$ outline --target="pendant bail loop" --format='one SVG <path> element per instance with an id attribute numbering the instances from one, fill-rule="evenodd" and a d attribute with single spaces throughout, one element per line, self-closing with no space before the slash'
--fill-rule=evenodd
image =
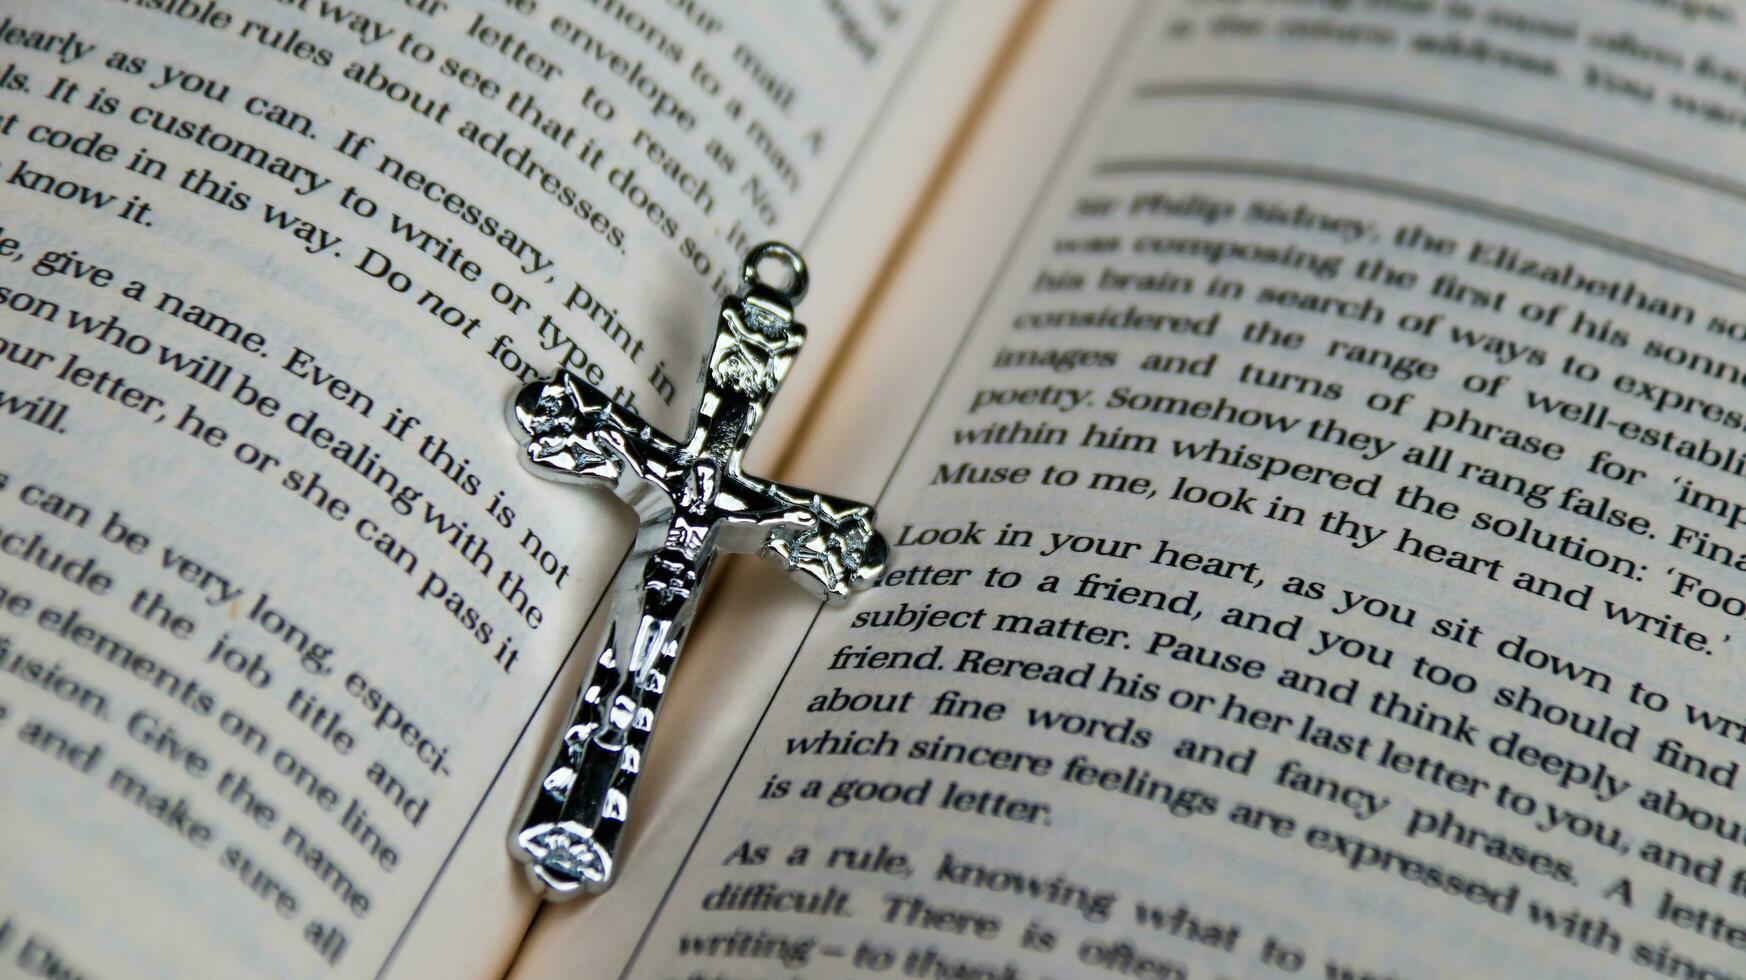
<path id="1" fill-rule="evenodd" d="M 742 275 L 745 283 L 755 291 L 767 291 L 778 295 L 790 306 L 798 305 L 807 293 L 809 285 L 809 275 L 804 261 L 798 252 L 782 242 L 768 241 L 753 247 L 747 254 L 743 264 Z M 759 274 L 759 267 L 766 259 L 774 259 L 787 266 L 789 277 L 786 286 L 779 286 L 763 279 Z"/>

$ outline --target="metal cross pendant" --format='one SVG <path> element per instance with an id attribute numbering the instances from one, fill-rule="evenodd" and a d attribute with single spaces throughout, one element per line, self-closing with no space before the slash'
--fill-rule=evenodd
<path id="1" fill-rule="evenodd" d="M 713 346 L 702 366 L 703 391 L 686 440 L 674 441 L 569 371 L 522 388 L 511 405 L 511 424 L 525 444 L 524 464 L 541 477 L 610 489 L 637 511 L 640 522 L 632 551 L 615 577 L 611 615 L 602 649 L 510 837 L 510 848 L 543 898 L 560 900 L 609 888 L 628 809 L 659 707 L 705 576 L 717 552 L 758 552 L 780 564 L 797 582 L 822 599 L 841 601 L 879 576 L 888 550 L 868 506 L 743 475 L 740 463 L 755 429 L 803 343 L 804 331 L 792 312 L 808 287 L 802 257 L 786 245 L 765 242 L 746 255 L 742 290 L 722 302 Z M 758 268 L 768 258 L 786 263 L 790 281 L 781 288 L 759 279 Z"/>

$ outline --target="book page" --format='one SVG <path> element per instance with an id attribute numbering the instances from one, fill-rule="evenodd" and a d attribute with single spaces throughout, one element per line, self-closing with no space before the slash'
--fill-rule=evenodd
<path id="1" fill-rule="evenodd" d="M 700 642 L 721 643 L 719 677 L 754 664 L 768 709 L 734 741 L 701 741 L 662 807 L 702 812 L 696 833 L 626 857 L 665 867 L 621 974 L 949 977 L 1739 977 L 1746 934 L 1739 786 L 1746 547 L 1738 489 L 1746 461 L 1739 237 L 1746 196 L 1729 163 L 1740 158 L 1739 23 L 1722 4 L 1164 3 L 1111 12 L 1078 102 L 1055 108 L 1041 96 L 1067 77 L 1048 39 L 1100 18 L 1082 5 L 1056 6 L 882 305 L 828 416 L 786 477 L 876 501 L 896 552 L 882 586 L 846 611 L 786 599 L 762 569 L 738 571 Z M 1024 197 L 986 175 L 1021 154 L 1039 159 Z"/>
<path id="2" fill-rule="evenodd" d="M 114 1 L 10 4 L 0 17 L 0 708 L 0 973 L 100 976 L 478 976 L 503 970 L 536 906 L 502 843 L 526 782 L 510 758 L 542 738 L 574 693 L 570 653 L 630 539 L 631 522 L 613 499 L 542 481 L 522 471 L 503 408 L 524 380 L 566 366 L 668 431 L 683 432 L 720 295 L 735 290 L 747 246 L 782 236 L 814 261 L 808 351 L 789 387 L 797 403 L 818 380 L 1005 29 L 999 16 L 940 35 L 940 4 L 872 2 L 795 9 L 734 4 L 422 0 L 397 4 Z M 778 418 L 762 433 L 773 459 L 791 422 Z"/>

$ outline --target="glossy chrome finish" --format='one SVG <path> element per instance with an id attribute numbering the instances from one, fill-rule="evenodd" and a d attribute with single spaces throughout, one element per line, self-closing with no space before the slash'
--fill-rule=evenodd
<path id="1" fill-rule="evenodd" d="M 872 584 L 884 567 L 887 549 L 869 506 L 745 476 L 740 465 L 754 430 L 805 340 L 792 308 L 807 291 L 807 269 L 799 254 L 784 244 L 766 242 L 747 253 L 742 290 L 722 302 L 713 346 L 702 368 L 703 392 L 685 441 L 672 440 L 569 371 L 523 387 L 510 406 L 510 422 L 525 444 L 524 464 L 541 477 L 609 489 L 635 509 L 641 521 L 632 552 L 614 579 L 611 618 L 601 651 L 510 837 L 510 848 L 542 896 L 558 901 L 611 886 L 620 839 L 653 724 L 705 576 L 717 551 L 758 552 L 785 568 L 794 580 L 822 599 L 839 601 Z M 787 265 L 789 280 L 782 288 L 759 279 L 758 268 L 769 258 Z"/>

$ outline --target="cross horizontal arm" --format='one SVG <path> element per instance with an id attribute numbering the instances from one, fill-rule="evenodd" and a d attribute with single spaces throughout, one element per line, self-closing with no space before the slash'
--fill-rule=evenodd
<path id="1" fill-rule="evenodd" d="M 681 448 L 677 443 L 583 379 L 567 371 L 560 371 L 554 378 L 525 385 L 511 404 L 510 422 L 525 434 L 524 464 L 542 477 L 611 489 L 643 513 L 645 496 L 648 508 L 660 510 L 669 494 L 650 494 L 652 490 L 669 488 Z"/>
<path id="2" fill-rule="evenodd" d="M 722 508 L 718 546 L 727 551 L 757 552 L 789 573 L 790 577 L 814 596 L 830 601 L 845 601 L 854 589 L 868 587 L 883 570 L 888 551 L 884 537 L 874 529 L 874 508 L 856 502 L 744 476 L 725 489 L 722 496 L 734 493 L 736 506 Z"/>

